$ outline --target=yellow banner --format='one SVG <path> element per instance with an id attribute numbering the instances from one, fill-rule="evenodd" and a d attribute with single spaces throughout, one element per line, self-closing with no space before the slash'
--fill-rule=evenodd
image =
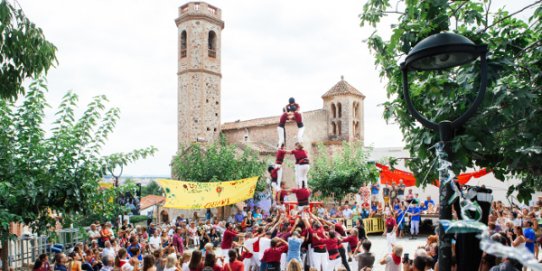
<path id="1" fill-rule="evenodd" d="M 223 182 L 191 182 L 172 180 L 161 179 L 157 180 L 166 193 L 166 197 L 165 208 L 188 209 L 201 209 L 212 208 L 234 204 L 248 199 L 253 198 L 258 177 L 250 177 L 252 178 Z"/>

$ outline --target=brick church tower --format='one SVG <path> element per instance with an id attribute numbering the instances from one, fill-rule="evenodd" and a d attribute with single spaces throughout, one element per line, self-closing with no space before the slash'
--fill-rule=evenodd
<path id="1" fill-rule="evenodd" d="M 217 139 L 221 130 L 221 32 L 224 27 L 224 23 L 221 19 L 221 10 L 204 2 L 189 2 L 179 8 L 179 17 L 175 20 L 178 30 L 178 148 L 186 147 L 195 142 L 212 142 Z"/>

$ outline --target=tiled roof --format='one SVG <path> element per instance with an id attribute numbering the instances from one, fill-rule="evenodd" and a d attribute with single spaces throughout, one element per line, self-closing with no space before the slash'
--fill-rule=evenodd
<path id="1" fill-rule="evenodd" d="M 142 198 L 141 197 L 140 205 L 140 209 L 142 210 L 161 203 L 165 201 L 165 197 L 156 195 L 149 195 Z"/>
<path id="2" fill-rule="evenodd" d="M 343 79 L 345 78 L 341 76 L 341 80 L 337 83 L 328 91 L 321 98 L 325 98 L 338 95 L 353 95 L 360 96 L 364 98 L 365 98 L 365 95 L 364 95 L 358 90 L 352 86 L 347 82 Z"/>
<path id="3" fill-rule="evenodd" d="M 223 124 L 222 123 L 221 130 L 226 130 L 241 129 L 249 127 L 260 127 L 272 125 L 278 125 L 280 117 L 281 116 L 274 116 L 270 117 L 259 118 L 243 121 L 227 122 Z M 323 109 L 318 109 L 316 110 L 308 111 L 301 113 L 305 116 L 309 115 L 322 110 Z"/>
<path id="4" fill-rule="evenodd" d="M 257 152 L 261 155 L 267 155 L 265 154 L 273 155 L 275 154 L 277 150 L 274 146 L 260 142 L 252 142 L 248 141 L 250 142 L 243 142 L 237 143 L 238 147 L 242 149 L 246 149 L 247 148 L 253 150 Z"/>

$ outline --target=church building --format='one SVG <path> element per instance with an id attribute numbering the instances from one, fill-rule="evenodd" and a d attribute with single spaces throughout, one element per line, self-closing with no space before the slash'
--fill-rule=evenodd
<path id="1" fill-rule="evenodd" d="M 277 128 L 280 115 L 234 122 L 221 123 L 221 32 L 224 28 L 220 9 L 204 2 L 189 2 L 179 8 L 179 17 L 175 20 L 178 30 L 178 148 L 189 146 L 192 142 L 214 142 L 222 132 L 230 144 L 235 144 L 242 149 L 249 148 L 256 151 L 272 164 L 278 143 Z M 329 90 L 322 88 L 322 109 L 302 112 L 305 129 L 303 143 L 312 160 L 319 142 L 339 149 L 344 141 L 357 141 L 363 143 L 364 137 L 364 95 L 341 77 Z M 288 122 L 285 127 L 286 133 L 286 149 L 293 149 L 298 129 L 295 122 Z M 283 179 L 291 186 L 295 185 L 293 170 L 293 158 L 287 158 Z M 295 97 L 300 101 L 302 107 L 302 97 Z"/>

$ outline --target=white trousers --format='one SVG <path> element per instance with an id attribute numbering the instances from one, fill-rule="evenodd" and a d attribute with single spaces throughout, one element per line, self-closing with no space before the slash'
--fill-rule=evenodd
<path id="1" fill-rule="evenodd" d="M 328 258 L 327 267 L 322 270 L 328 271 L 337 270 L 338 270 L 338 268 L 341 264 L 341 259 L 340 257 L 338 258 L 333 260 L 329 260 Z"/>
<path id="2" fill-rule="evenodd" d="M 327 252 L 321 253 L 312 252 L 312 262 L 311 266 L 319 270 L 327 271 L 326 267 L 328 266 L 329 257 Z"/>
<path id="3" fill-rule="evenodd" d="M 244 271 L 249 271 L 252 266 L 256 266 L 253 263 L 253 259 L 254 257 L 246 259 L 243 260 L 244 266 Z"/>
<path id="4" fill-rule="evenodd" d="M 194 246 L 199 246 L 200 242 L 198 241 L 200 241 L 198 236 L 191 237 L 192 241 L 193 239 Z"/>
<path id="5" fill-rule="evenodd" d="M 410 230 L 412 235 L 418 235 L 419 233 L 419 225 L 420 221 L 411 221 L 411 228 Z"/>
<path id="6" fill-rule="evenodd" d="M 281 256 L 280 262 L 280 266 L 281 270 L 286 270 L 287 264 L 287 255 L 286 253 L 282 253 Z"/>
<path id="7" fill-rule="evenodd" d="M 388 252 L 392 253 L 392 244 L 395 244 L 396 242 L 396 236 L 395 232 L 392 231 L 391 233 L 386 233 L 387 247 Z"/>
<path id="8" fill-rule="evenodd" d="M 295 165 L 295 168 L 296 182 L 299 188 L 301 188 L 303 183 L 304 183 L 306 188 L 308 188 L 308 177 L 307 177 L 310 166 L 309 164 L 306 164 L 302 165 Z"/>
<path id="9" fill-rule="evenodd" d="M 217 250 L 217 256 L 222 256 L 224 257 L 223 264 L 229 262 L 229 254 L 228 256 L 229 249 L 225 249 L 219 248 Z"/>

